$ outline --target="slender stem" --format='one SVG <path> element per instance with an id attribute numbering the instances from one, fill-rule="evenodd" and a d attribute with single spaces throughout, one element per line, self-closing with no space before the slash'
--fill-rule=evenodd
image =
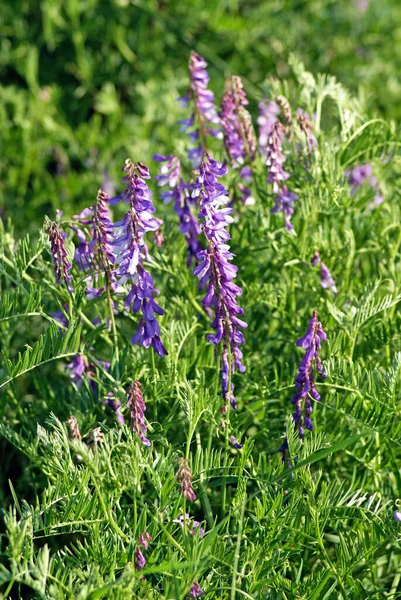
<path id="1" fill-rule="evenodd" d="M 107 270 L 105 274 L 106 278 L 106 289 L 109 311 L 112 328 L 113 340 L 114 344 L 113 347 L 112 360 L 112 364 L 115 368 L 116 376 L 117 380 L 120 380 L 119 363 L 118 335 L 116 325 L 113 308 L 113 304 L 111 296 L 111 287 L 110 274 Z"/>
<path id="2" fill-rule="evenodd" d="M 96 489 L 97 494 L 103 511 L 105 515 L 107 521 L 118 535 L 122 537 L 127 544 L 130 540 L 128 537 L 121 529 L 115 521 L 112 516 L 110 508 L 107 508 L 103 497 L 96 479 L 96 475 L 93 474 L 92 480 Z"/>
<path id="3" fill-rule="evenodd" d="M 234 557 L 233 570 L 231 590 L 231 600 L 235 600 L 236 596 L 236 582 L 237 578 L 240 553 L 243 523 L 246 501 L 246 494 L 241 507 L 241 511 L 238 528 L 236 544 Z"/>

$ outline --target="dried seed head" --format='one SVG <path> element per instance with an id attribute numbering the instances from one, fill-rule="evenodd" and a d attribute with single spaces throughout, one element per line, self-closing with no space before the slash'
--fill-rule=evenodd
<path id="1" fill-rule="evenodd" d="M 188 459 L 184 458 L 179 458 L 179 465 L 176 477 L 178 482 L 180 483 L 180 487 L 182 495 L 192 502 L 196 500 L 196 496 L 192 487 L 192 482 L 191 484 L 192 476 Z"/>
<path id="2" fill-rule="evenodd" d="M 66 420 L 66 423 L 69 429 L 71 439 L 75 439 L 82 440 L 82 438 L 78 422 L 75 416 L 71 416 L 70 418 Z"/>

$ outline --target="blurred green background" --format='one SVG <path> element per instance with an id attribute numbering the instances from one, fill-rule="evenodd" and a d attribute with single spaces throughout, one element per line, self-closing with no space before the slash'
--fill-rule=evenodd
<path id="1" fill-rule="evenodd" d="M 47 214 L 53 218 L 56 208 L 64 209 L 68 215 L 92 202 L 100 185 L 118 184 L 120 167 L 127 156 L 149 163 L 153 152 L 170 152 L 184 149 L 184 139 L 175 125 L 176 119 L 185 116 L 174 101 L 186 87 L 189 50 L 195 49 L 209 61 L 212 88 L 220 100 L 224 77 L 230 73 L 242 75 L 251 103 L 251 110 L 256 117 L 258 101 L 266 91 L 262 85 L 267 76 L 287 77 L 289 53 L 294 52 L 313 73 L 324 71 L 334 75 L 353 91 L 366 96 L 372 109 L 389 118 L 399 118 L 401 89 L 401 2 L 397 0 L 271 0 L 267 1 L 211 0 L 149 0 L 2 0 L 0 66 L 2 85 L 0 89 L 0 215 L 11 218 L 17 231 L 35 231 Z"/>

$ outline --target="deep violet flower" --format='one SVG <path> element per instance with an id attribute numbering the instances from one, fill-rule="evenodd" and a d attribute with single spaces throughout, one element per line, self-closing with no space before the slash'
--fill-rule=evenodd
<path id="1" fill-rule="evenodd" d="M 180 458 L 178 462 L 178 470 L 176 476 L 178 481 L 180 485 L 180 490 L 182 495 L 193 503 L 196 499 L 196 495 L 192 487 L 192 476 L 190 467 L 188 459 L 184 458 Z"/>
<path id="2" fill-rule="evenodd" d="M 294 230 L 291 221 L 291 217 L 293 213 L 293 207 L 294 201 L 298 199 L 297 194 L 289 191 L 287 187 L 283 182 L 288 179 L 289 175 L 283 168 L 283 164 L 286 160 L 282 150 L 282 145 L 285 129 L 281 123 L 277 121 L 272 127 L 271 133 L 268 140 L 266 164 L 268 168 L 268 183 L 272 184 L 273 193 L 275 194 L 275 205 L 271 212 L 275 213 L 282 211 L 284 215 L 285 226 L 288 231 Z"/>
<path id="3" fill-rule="evenodd" d="M 278 116 L 280 112 L 280 108 L 274 100 L 267 103 L 265 102 L 259 102 L 259 116 L 257 120 L 259 128 L 259 149 L 262 156 L 265 160 L 267 157 L 267 147 L 273 125 L 278 121 Z"/>
<path id="4" fill-rule="evenodd" d="M 114 396 L 113 392 L 109 392 L 103 402 L 103 406 L 109 406 L 114 412 L 116 416 L 117 421 L 122 425 L 125 423 L 124 418 L 121 412 L 120 411 L 122 405 L 120 400 Z"/>
<path id="5" fill-rule="evenodd" d="M 200 526 L 200 522 L 194 519 L 190 518 L 189 514 L 188 513 L 180 515 L 179 518 L 173 520 L 173 522 L 178 524 L 182 527 L 188 524 L 189 528 L 189 532 L 193 537 L 197 532 L 201 538 L 205 532 L 204 528 Z"/>
<path id="6" fill-rule="evenodd" d="M 70 377 L 73 383 L 79 388 L 81 387 L 85 378 L 89 380 L 90 387 L 96 399 L 97 397 L 96 366 L 94 363 L 90 362 L 86 356 L 79 354 L 78 353 L 66 367 L 69 371 Z M 110 363 L 103 361 L 97 361 L 107 372 L 110 367 Z"/>
<path id="7" fill-rule="evenodd" d="M 372 207 L 379 206 L 384 200 L 377 178 L 374 176 L 372 167 L 370 163 L 366 163 L 366 164 L 354 167 L 354 169 L 345 171 L 345 176 L 348 177 L 348 182 L 351 186 L 351 195 L 354 196 L 357 190 L 362 184 L 366 183 L 372 187 L 375 192 L 375 196 L 371 204 Z"/>
<path id="8" fill-rule="evenodd" d="M 238 449 L 242 449 L 243 445 L 233 436 L 230 437 L 230 442 L 233 447 L 234 448 L 240 450 Z"/>
<path id="9" fill-rule="evenodd" d="M 321 260 L 319 253 L 316 250 L 311 260 L 311 265 L 314 266 L 320 265 L 321 275 L 321 286 L 326 289 L 332 289 L 335 295 L 339 292 L 336 287 L 335 282 L 327 266 Z"/>
<path id="10" fill-rule="evenodd" d="M 189 62 L 190 88 L 183 97 L 178 98 L 180 102 L 185 108 L 189 103 L 193 107 L 193 111 L 190 117 L 177 122 L 181 125 L 181 131 L 186 131 L 190 130 L 187 135 L 196 146 L 188 150 L 188 157 L 194 168 L 198 168 L 202 160 L 204 150 L 206 149 L 208 136 L 210 136 L 222 138 L 221 130 L 210 126 L 221 123 L 214 102 L 214 93 L 208 89 L 209 77 L 207 70 L 207 63 L 200 55 L 195 52 L 191 52 Z"/>
<path id="11" fill-rule="evenodd" d="M 310 119 L 309 113 L 304 112 L 302 108 L 298 108 L 296 112 L 296 116 L 299 127 L 301 131 L 304 135 L 307 143 L 308 151 L 310 154 L 317 146 L 317 140 L 313 132 L 313 125 Z"/>
<path id="12" fill-rule="evenodd" d="M 136 547 L 134 553 L 135 561 L 135 565 L 137 569 L 137 570 L 141 571 L 146 565 L 146 560 L 142 552 L 139 547 Z"/>
<path id="13" fill-rule="evenodd" d="M 199 584 L 195 581 L 192 585 L 189 594 L 189 596 L 191 599 L 199 597 L 203 595 L 204 593 L 204 591 L 200 588 Z"/>
<path id="14" fill-rule="evenodd" d="M 138 381 L 133 381 L 130 386 L 128 392 L 128 398 L 127 405 L 130 411 L 132 428 L 137 434 L 140 439 L 145 446 L 150 446 L 151 442 L 146 437 L 147 429 L 144 414 L 146 410 L 146 406 L 143 399 L 142 390 L 142 384 Z"/>
<path id="15" fill-rule="evenodd" d="M 70 275 L 71 263 L 68 259 L 68 255 L 65 246 L 66 234 L 60 230 L 59 226 L 54 222 L 49 222 L 46 228 L 46 232 L 49 238 L 54 267 L 57 283 L 60 284 L 62 278 L 63 278 L 68 291 L 72 294 L 73 290 L 71 284 L 72 276 Z"/>
<path id="16" fill-rule="evenodd" d="M 198 221 L 194 215 L 191 207 L 196 204 L 189 194 L 190 186 L 186 185 L 180 175 L 180 163 L 179 158 L 173 155 L 165 156 L 156 154 L 152 156 L 157 162 L 161 163 L 160 174 L 155 178 L 160 186 L 168 185 L 171 189 L 161 193 L 160 197 L 166 205 L 174 199 L 174 209 L 178 216 L 179 220 L 179 228 L 186 240 L 187 246 L 187 267 L 202 249 L 198 236 L 200 232 Z"/>
<path id="17" fill-rule="evenodd" d="M 321 342 L 326 341 L 327 337 L 317 316 L 317 311 L 314 309 L 306 334 L 297 341 L 296 345 L 301 347 L 305 350 L 305 354 L 301 362 L 298 370 L 298 374 L 295 380 L 296 392 L 290 402 L 295 405 L 295 411 L 293 414 L 294 423 L 298 430 L 299 438 L 304 438 L 304 428 L 311 430 L 314 428 L 311 420 L 312 406 L 311 400 L 319 401 L 320 396 L 315 387 L 315 373 L 318 372 L 323 379 L 327 377 L 320 360 L 318 353 L 321 347 Z"/>
<path id="18" fill-rule="evenodd" d="M 140 535 L 138 539 L 139 544 L 146 550 L 149 544 L 152 540 L 152 538 L 149 533 L 145 531 L 141 534 Z"/>
<path id="19" fill-rule="evenodd" d="M 78 264 L 81 270 L 87 271 L 91 268 L 93 272 L 86 280 L 87 284 L 87 298 L 90 299 L 100 296 L 106 289 L 106 285 L 110 285 L 113 290 L 117 288 L 114 272 L 114 267 L 115 257 L 113 253 L 113 225 L 110 215 L 108 206 L 110 198 L 104 191 L 100 189 L 95 202 L 91 207 L 85 209 L 72 217 L 83 226 L 89 226 L 90 234 L 90 241 L 88 242 L 84 231 L 76 227 L 72 227 L 76 234 L 80 243 L 76 249 L 74 257 Z M 101 281 L 101 274 L 105 272 L 105 280 Z"/>
<path id="20" fill-rule="evenodd" d="M 203 220 L 201 227 L 207 241 L 207 248 L 198 253 L 199 265 L 195 268 L 194 273 L 200 280 L 202 286 L 207 284 L 207 291 L 203 301 L 203 306 L 214 311 L 215 317 L 211 325 L 216 332 L 207 336 L 207 340 L 213 344 L 222 344 L 222 392 L 225 408 L 230 401 L 232 407 L 236 409 L 236 402 L 233 385 L 229 384 L 236 367 L 239 372 L 245 372 L 245 367 L 241 361 L 243 355 L 239 347 L 244 341 L 244 337 L 240 329 L 248 327 L 246 323 L 238 317 L 244 313 L 243 309 L 238 306 L 236 297 L 242 294 L 241 288 L 233 282 L 237 272 L 237 267 L 231 263 L 233 256 L 227 243 L 230 237 L 226 228 L 233 220 L 231 216 L 233 209 L 226 206 L 228 193 L 225 187 L 217 179 L 226 174 L 227 170 L 224 164 L 214 160 L 206 153 L 192 194 L 200 197 L 200 207 L 199 218 Z"/>
<path id="21" fill-rule="evenodd" d="M 153 297 L 160 292 L 154 287 L 154 281 L 150 274 L 144 267 L 144 258 L 149 259 L 143 236 L 148 232 L 157 230 L 160 226 L 162 221 L 152 216 L 155 211 L 152 201 L 152 195 L 145 181 L 151 177 L 146 166 L 139 162 L 133 163 L 127 158 L 124 169 L 126 175 L 123 180 L 127 182 L 127 186 L 123 193 L 109 202 L 114 204 L 122 200 L 130 207 L 123 220 L 116 223 L 116 238 L 114 242 L 114 253 L 118 267 L 116 274 L 119 284 L 129 283 L 131 287 L 125 302 L 126 309 L 130 308 L 135 313 L 141 310 L 142 314 L 137 332 L 132 339 L 133 344 L 138 343 L 146 348 L 151 345 L 162 358 L 167 352 L 160 338 L 160 328 L 156 316 L 164 314 L 163 310 L 157 303 Z"/>

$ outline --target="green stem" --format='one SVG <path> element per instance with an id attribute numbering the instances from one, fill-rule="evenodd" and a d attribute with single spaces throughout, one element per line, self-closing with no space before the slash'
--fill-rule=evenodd
<path id="1" fill-rule="evenodd" d="M 118 337 L 116 325 L 113 308 L 113 304 L 111 296 L 111 286 L 110 275 L 108 271 L 106 271 L 106 289 L 110 318 L 112 327 L 113 341 L 112 364 L 113 368 L 115 365 L 115 371 L 117 380 L 120 381 L 119 362 Z"/>

